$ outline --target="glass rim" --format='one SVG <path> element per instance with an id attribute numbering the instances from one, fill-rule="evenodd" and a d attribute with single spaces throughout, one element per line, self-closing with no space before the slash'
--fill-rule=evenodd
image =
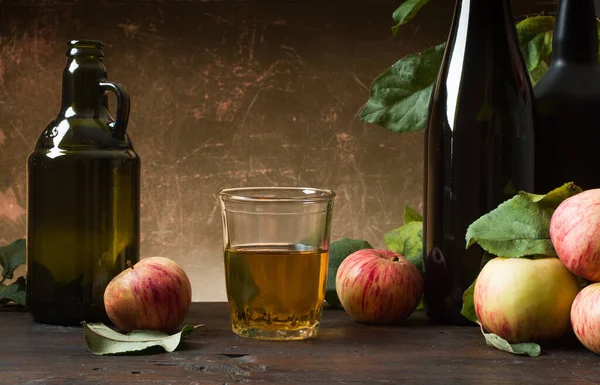
<path id="1" fill-rule="evenodd" d="M 280 202 L 323 202 L 330 201 L 337 195 L 332 190 L 326 189 L 307 187 L 290 187 L 266 186 L 264 187 L 248 187 L 226 188 L 221 190 L 218 195 L 220 199 L 229 201 L 238 202 L 273 203 Z M 283 196 L 282 192 L 289 192 L 296 193 L 298 196 Z"/>

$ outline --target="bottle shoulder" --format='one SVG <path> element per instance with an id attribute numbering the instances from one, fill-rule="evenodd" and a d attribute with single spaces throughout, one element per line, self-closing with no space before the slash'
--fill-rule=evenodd
<path id="1" fill-rule="evenodd" d="M 551 66 L 542 79 L 538 82 L 534 88 L 534 93 L 537 101 L 552 100 L 571 102 L 594 99 L 600 102 L 600 65 L 587 65 L 565 64 L 561 65 Z"/>
<path id="2" fill-rule="evenodd" d="M 48 123 L 39 136 L 34 147 L 34 151 L 41 151 L 55 149 L 59 149 L 65 151 L 71 151 L 101 149 L 134 150 L 129 135 L 123 141 L 112 136 L 109 120 L 91 117 L 59 117 Z"/>

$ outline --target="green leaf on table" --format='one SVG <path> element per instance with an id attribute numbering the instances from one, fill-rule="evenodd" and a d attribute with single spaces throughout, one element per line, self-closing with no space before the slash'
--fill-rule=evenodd
<path id="1" fill-rule="evenodd" d="M 338 269 L 343 260 L 351 254 L 362 249 L 371 249 L 372 247 L 367 241 L 355 239 L 344 238 L 331 243 L 329 250 L 329 256 L 326 291 L 325 296 L 325 301 L 331 306 L 340 306 L 341 304 L 336 289 L 336 277 Z"/>
<path id="2" fill-rule="evenodd" d="M 369 99 L 360 113 L 361 119 L 367 122 L 376 124 L 388 130 L 395 132 L 415 132 L 425 129 L 429 112 L 429 102 L 443 57 L 445 42 L 418 54 L 409 55 L 399 60 L 375 79 L 371 85 Z"/>
<path id="3" fill-rule="evenodd" d="M 123 354 L 140 352 L 153 347 L 161 347 L 168 352 L 172 352 L 179 346 L 180 342 L 187 338 L 191 332 L 202 325 L 193 326 L 189 325 L 185 325 L 180 332 L 170 335 L 159 331 L 149 330 L 135 330 L 128 334 L 124 334 L 117 332 L 101 323 L 90 323 L 82 322 L 85 332 L 85 339 L 88 347 L 92 353 L 96 355 Z"/>
<path id="4" fill-rule="evenodd" d="M 475 311 L 474 302 L 474 292 L 476 281 L 476 279 L 463 294 L 463 305 L 460 313 L 467 319 L 473 322 L 477 323 L 478 319 L 477 315 Z"/>
<path id="5" fill-rule="evenodd" d="M 417 221 L 423 222 L 423 218 L 421 214 L 415 209 L 407 205 L 405 205 L 404 218 L 404 224 L 406 224 L 410 222 Z"/>
<path id="6" fill-rule="evenodd" d="M 396 35 L 400 26 L 406 23 L 414 18 L 420 9 L 431 0 L 407 0 L 399 6 L 393 13 L 393 18 L 396 23 L 396 25 L 392 27 L 392 32 L 394 36 Z"/>
<path id="7" fill-rule="evenodd" d="M 525 19 L 516 24 L 516 28 L 522 53 L 527 67 L 529 71 L 535 70 L 541 62 L 542 62 L 552 53 L 552 39 L 555 20 L 553 16 L 533 16 Z"/>
<path id="8" fill-rule="evenodd" d="M 12 279 L 14 275 L 14 271 L 18 266 L 26 263 L 26 243 L 25 239 L 19 239 L 6 246 L 0 247 L 0 265 L 2 268 L 2 279 Z"/>
<path id="9" fill-rule="evenodd" d="M 499 336 L 493 333 L 486 333 L 480 324 L 481 331 L 484 336 L 487 345 L 509 353 L 520 355 L 527 355 L 531 357 L 535 357 L 540 355 L 541 349 L 539 345 L 535 343 L 525 342 L 527 343 L 521 343 L 511 344 Z"/>
<path id="10" fill-rule="evenodd" d="M 545 195 L 539 195 L 522 192 L 501 204 L 495 209 L 479 218 L 468 227 L 466 235 L 467 248 L 476 243 L 489 253 L 494 255 L 515 258 L 534 255 L 557 256 L 550 238 L 549 229 L 550 219 L 557 205 L 568 197 L 576 194 L 582 190 L 572 183 L 567 183 Z"/>
<path id="11" fill-rule="evenodd" d="M 0 303 L 6 303 L 11 301 L 19 305 L 26 306 L 26 282 L 24 277 L 20 277 L 12 283 L 8 285 L 0 284 Z"/>
<path id="12" fill-rule="evenodd" d="M 399 253 L 406 257 L 422 274 L 423 272 L 423 221 L 412 221 L 404 224 L 404 225 L 385 234 L 384 238 L 386 246 L 389 250 Z"/>

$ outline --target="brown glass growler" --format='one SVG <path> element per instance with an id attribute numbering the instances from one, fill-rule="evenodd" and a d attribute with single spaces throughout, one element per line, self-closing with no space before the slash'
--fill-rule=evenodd
<path id="1" fill-rule="evenodd" d="M 42 132 L 28 158 L 27 247 L 27 308 L 34 320 L 45 323 L 65 325 L 74 325 L 84 321 L 108 321 L 102 299 L 107 283 L 126 267 L 126 261 L 137 262 L 139 258 L 140 159 L 134 150 L 126 131 L 129 115 L 129 96 L 121 85 L 108 81 L 103 59 L 102 42 L 89 40 L 72 40 L 67 43 L 67 63 L 63 72 L 62 103 L 58 116 Z M 117 100 L 116 117 L 112 117 L 108 110 L 107 91 L 114 92 Z"/>
<path id="2" fill-rule="evenodd" d="M 466 232 L 469 225 L 520 190 L 533 191 L 534 133 L 535 116 L 533 94 L 527 71 L 520 52 L 509 0 L 457 0 L 452 26 L 432 99 L 425 144 L 424 233 L 424 308 L 429 318 L 439 323 L 470 324 L 461 314 L 463 293 L 479 274 L 485 252 L 476 244 L 466 249 Z"/>

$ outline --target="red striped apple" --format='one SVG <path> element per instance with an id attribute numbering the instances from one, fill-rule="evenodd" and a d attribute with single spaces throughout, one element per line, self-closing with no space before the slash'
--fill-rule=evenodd
<path id="1" fill-rule="evenodd" d="M 579 285 L 575 277 L 562 263 L 559 259 L 554 257 L 534 259 L 522 258 L 506 258 L 498 257 L 489 261 L 480 272 L 475 285 L 473 298 L 476 314 L 483 327 L 489 332 L 496 334 L 511 343 L 548 341 L 561 337 L 569 328 L 571 306 L 579 290 Z"/>
<path id="2" fill-rule="evenodd" d="M 117 328 L 125 332 L 129 332 L 136 329 L 161 331 L 167 333 L 173 332 L 181 325 L 189 310 L 191 299 L 191 285 L 188 277 L 183 269 L 175 261 L 162 257 L 151 257 L 142 260 L 123 271 L 110 281 L 104 293 L 104 303 L 109 318 Z"/>
<path id="3" fill-rule="evenodd" d="M 582 344 L 587 348 L 595 353 L 600 354 L 600 283 L 595 283 L 584 287 L 574 300 L 571 310 L 571 322 L 574 333 Z"/>
<path id="4" fill-rule="evenodd" d="M 367 323 L 377 323 L 390 324 L 399 322 L 405 319 L 414 312 L 422 296 L 423 282 L 421 275 L 415 266 L 402 255 L 388 250 L 376 249 L 363 249 L 350 254 L 340 265 L 336 277 L 336 290 L 342 306 L 349 315 L 357 321 Z"/>
<path id="5" fill-rule="evenodd" d="M 591 189 L 580 193 L 565 200 L 558 206 L 552 216 L 550 224 L 550 237 L 558 256 L 568 269 L 576 275 L 588 280 L 596 282 L 600 281 L 600 233 L 600 189 Z"/>

